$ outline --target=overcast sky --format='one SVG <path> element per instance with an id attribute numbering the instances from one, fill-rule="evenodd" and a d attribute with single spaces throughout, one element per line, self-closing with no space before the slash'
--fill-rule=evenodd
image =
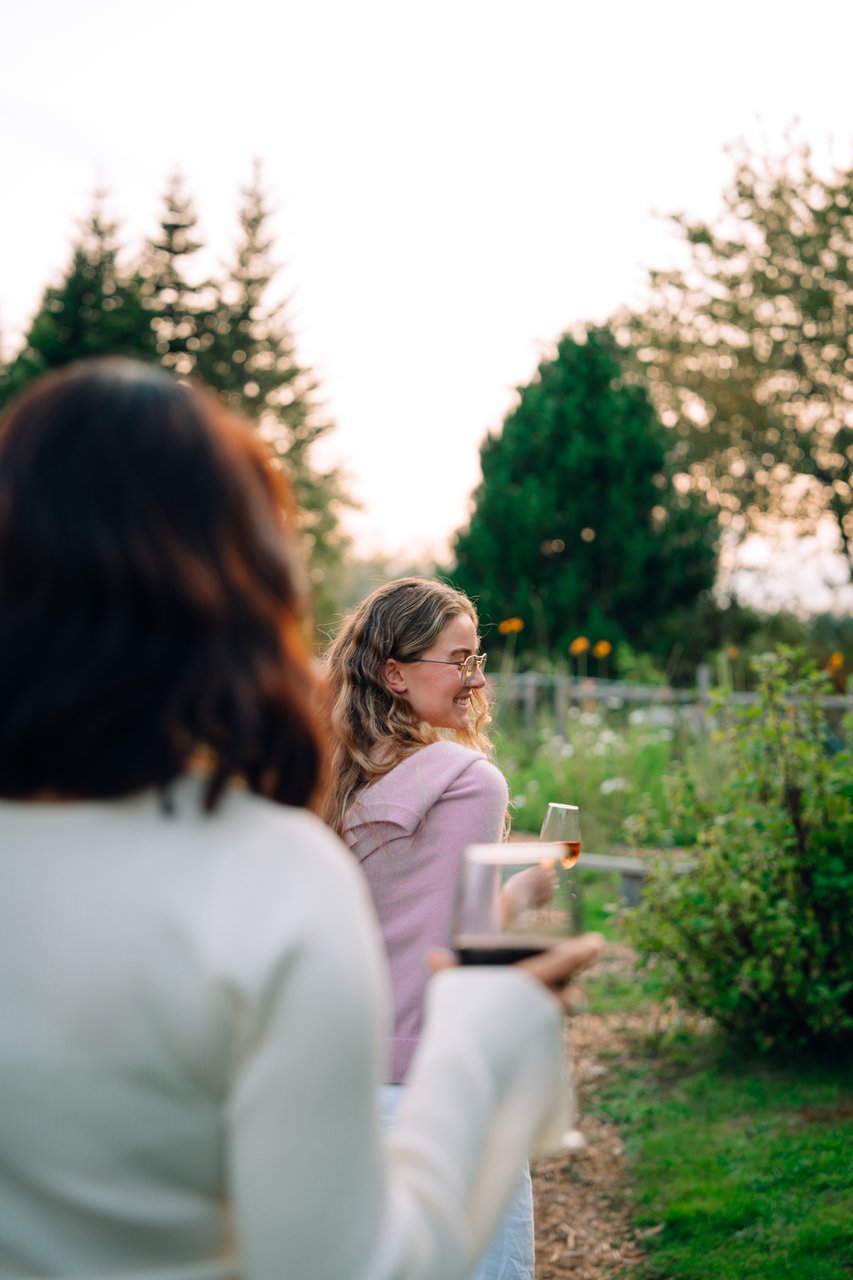
<path id="1" fill-rule="evenodd" d="M 848 0 L 720 0 L 714 3 L 546 0 L 306 0 L 302 3 L 219 0 L 35 0 L 8 7 L 0 23 L 0 88 L 4 173 L 0 251 L 0 319 L 8 355 L 46 285 L 64 268 L 75 229 L 101 184 L 132 248 L 155 229 L 168 177 L 181 169 L 215 260 L 226 258 L 235 235 L 235 209 L 254 157 L 261 158 L 283 270 L 276 288 L 289 296 L 300 356 L 315 367 L 336 426 L 332 451 L 365 509 L 350 523 L 362 552 L 441 553 L 451 532 L 465 521 L 483 434 L 499 425 L 513 394 L 564 329 L 642 300 L 646 268 L 670 264 L 678 248 L 661 214 L 681 210 L 711 219 L 733 168 L 724 148 L 742 136 L 759 152 L 779 151 L 792 121 L 821 157 L 848 164 L 853 140 L 850 80 L 853 6 Z"/>

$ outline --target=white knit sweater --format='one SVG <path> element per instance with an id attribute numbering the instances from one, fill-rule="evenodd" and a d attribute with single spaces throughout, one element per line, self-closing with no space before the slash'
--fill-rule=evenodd
<path id="1" fill-rule="evenodd" d="M 171 814 L 154 792 L 120 801 L 47 804 L 0 803 L 0 1278 L 50 1276 L 94 1280 L 447 1280 L 464 1276 L 494 1228 L 527 1150 L 554 1140 L 566 1123 L 561 1110 L 561 1021 L 557 1004 L 529 976 L 514 970 L 463 970 L 443 974 L 431 984 L 426 1035 L 415 1060 L 400 1121 L 386 1149 L 374 1109 L 386 1023 L 386 978 L 376 926 L 358 868 L 336 839 L 311 816 L 232 789 L 212 816 L 202 814 L 198 780 L 187 778 L 173 787 Z"/>

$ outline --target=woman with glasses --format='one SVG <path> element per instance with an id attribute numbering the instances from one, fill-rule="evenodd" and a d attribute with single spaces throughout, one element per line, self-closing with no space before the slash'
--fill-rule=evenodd
<path id="1" fill-rule="evenodd" d="M 390 964 L 394 1010 L 394 1033 L 387 1052 L 383 1113 L 389 1124 L 401 1100 L 401 1089 L 420 1037 L 428 974 L 424 957 L 431 948 L 447 946 L 452 899 L 463 851 L 468 844 L 499 841 L 505 830 L 508 793 L 504 776 L 488 758 L 490 747 L 486 729 L 490 718 L 483 671 L 487 654 L 479 652 L 478 617 L 467 596 L 440 582 L 408 577 L 379 587 L 347 616 L 326 657 L 329 709 L 334 746 L 324 816 L 351 849 L 363 869 L 375 903 Z M 506 1217 L 474 1275 L 480 1280 L 532 1280 L 534 1273 L 533 1209 L 529 1171 L 525 1165 Z"/>

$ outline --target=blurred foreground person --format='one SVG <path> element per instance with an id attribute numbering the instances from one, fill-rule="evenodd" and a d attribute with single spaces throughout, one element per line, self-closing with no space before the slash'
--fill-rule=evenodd
<path id="1" fill-rule="evenodd" d="M 597 953 L 597 943 L 583 940 L 510 970 L 448 970 L 435 979 L 404 1106 L 386 1147 L 381 1140 L 376 1107 L 386 1015 L 386 981 L 380 941 L 361 875 L 343 846 L 307 809 L 323 773 L 324 747 L 308 706 L 315 689 L 302 631 L 300 579 L 287 503 L 259 442 L 215 400 L 158 370 L 123 360 L 76 365 L 38 381 L 0 420 L 0 1276 L 108 1277 L 112 1280 L 449 1280 L 464 1276 L 499 1219 L 526 1150 L 560 1134 L 561 1007 L 553 992 Z"/>

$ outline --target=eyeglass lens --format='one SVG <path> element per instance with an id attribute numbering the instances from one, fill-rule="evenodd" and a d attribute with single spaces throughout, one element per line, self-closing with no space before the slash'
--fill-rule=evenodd
<path id="1" fill-rule="evenodd" d="M 466 659 L 461 668 L 461 674 L 463 682 L 467 684 L 473 677 L 478 668 L 481 672 L 485 666 L 486 654 L 472 654 Z"/>

